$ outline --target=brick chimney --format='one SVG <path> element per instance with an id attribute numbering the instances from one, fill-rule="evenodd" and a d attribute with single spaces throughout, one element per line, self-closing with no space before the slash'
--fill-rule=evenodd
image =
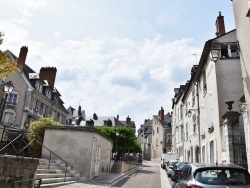
<path id="1" fill-rule="evenodd" d="M 28 51 L 28 47 L 24 46 L 22 46 L 20 50 L 19 57 L 17 63 L 18 67 L 22 70 L 20 71 L 23 71 L 27 55 Z"/>
<path id="2" fill-rule="evenodd" d="M 165 120 L 164 119 L 164 110 L 162 106 L 161 109 L 158 113 L 158 119 L 161 121 Z"/>
<path id="3" fill-rule="evenodd" d="M 131 124 L 131 118 L 129 118 L 129 115 L 126 119 L 126 124 L 130 126 Z"/>
<path id="4" fill-rule="evenodd" d="M 119 120 L 119 114 L 117 114 L 117 120 Z"/>
<path id="5" fill-rule="evenodd" d="M 225 34 L 225 29 L 224 20 L 224 16 L 221 16 L 221 12 L 219 12 L 219 16 L 218 16 L 215 24 L 216 26 L 216 36 L 220 36 L 224 34 Z"/>
<path id="6" fill-rule="evenodd" d="M 56 75 L 57 70 L 56 67 L 42 67 L 40 70 L 40 76 L 43 80 L 47 80 L 49 85 L 53 90 L 54 86 Z"/>
<path id="7" fill-rule="evenodd" d="M 81 106 L 79 104 L 78 111 L 78 116 L 81 116 Z"/>

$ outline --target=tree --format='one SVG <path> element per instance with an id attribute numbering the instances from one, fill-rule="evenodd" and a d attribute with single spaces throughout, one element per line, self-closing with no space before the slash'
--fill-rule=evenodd
<path id="1" fill-rule="evenodd" d="M 48 126 L 61 126 L 61 124 L 53 119 L 54 118 L 48 117 L 43 117 L 45 118 L 40 118 L 40 119 L 36 121 L 31 123 L 29 127 L 28 138 L 29 141 L 31 141 L 35 138 L 33 137 L 36 136 L 36 139 L 40 142 L 42 143 L 43 141 L 45 131 L 45 127 Z M 39 148 L 42 147 L 38 144 L 34 142 L 30 145 L 34 148 Z"/>
<path id="2" fill-rule="evenodd" d="M 15 62 L 12 61 L 8 56 L 7 52 L 4 52 L 0 51 L 0 79 L 3 78 L 8 77 L 10 75 L 14 74 L 16 70 L 16 66 Z M 0 45 L 2 44 L 3 38 L 2 40 L 3 33 L 0 32 Z"/>
<path id="3" fill-rule="evenodd" d="M 140 145 L 135 134 L 135 132 L 132 128 L 123 126 L 125 127 L 96 127 L 98 130 L 113 140 L 113 147 L 112 151 L 113 153 L 116 152 L 116 139 L 117 141 L 117 147 L 118 153 L 125 153 L 130 152 L 130 153 L 134 152 L 137 153 L 141 153 L 142 150 Z M 119 132 L 118 138 L 116 138 L 116 131 L 120 131 Z"/>

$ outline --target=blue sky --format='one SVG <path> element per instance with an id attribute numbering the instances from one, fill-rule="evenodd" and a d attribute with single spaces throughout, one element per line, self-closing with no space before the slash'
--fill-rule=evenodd
<path id="1" fill-rule="evenodd" d="M 219 11 L 221 11 L 225 21 L 226 31 L 234 30 L 235 26 L 233 11 L 230 0 L 179 0 L 175 1 L 163 0 L 49 0 L 2 0 L 0 8 L 0 31 L 5 33 L 4 42 L 0 49 L 4 50 L 8 49 L 18 56 L 21 46 L 27 45 L 29 49 L 26 63 L 38 73 L 41 67 L 50 66 L 57 67 L 56 86 L 62 96 L 66 109 L 70 106 L 77 108 L 80 102 L 88 117 L 95 113 L 99 116 L 113 116 L 120 115 L 120 119 L 125 120 L 128 114 L 138 127 L 148 118 L 152 118 L 152 115 L 157 115 L 162 105 L 166 113 L 171 111 L 171 100 L 174 95 L 174 89 L 181 84 L 185 84 L 190 77 L 191 66 L 196 63 L 196 56 L 191 55 L 196 52 L 198 61 L 205 42 L 210 39 L 215 37 L 215 21 Z"/>

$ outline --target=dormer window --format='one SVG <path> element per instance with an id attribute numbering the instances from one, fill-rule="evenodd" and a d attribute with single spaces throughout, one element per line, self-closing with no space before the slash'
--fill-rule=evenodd
<path id="1" fill-rule="evenodd" d="M 42 92 L 43 86 L 38 82 L 36 84 L 36 90 L 40 92 L 41 94 Z"/>
<path id="2" fill-rule="evenodd" d="M 47 97 L 50 99 L 51 99 L 51 91 L 50 90 L 46 90 L 46 94 L 45 92 L 46 96 Z"/>

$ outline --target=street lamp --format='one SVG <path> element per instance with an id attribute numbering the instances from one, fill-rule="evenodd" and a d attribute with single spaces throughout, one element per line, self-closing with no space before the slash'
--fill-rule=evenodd
<path id="1" fill-rule="evenodd" d="M 117 159 L 118 150 L 117 149 L 117 145 L 119 133 L 119 130 L 116 130 L 116 157 Z"/>
<path id="2" fill-rule="evenodd" d="M 213 43 L 210 49 L 210 59 L 215 62 L 219 59 L 220 49 L 221 51 L 220 47 L 220 44 L 218 43 Z"/>
<path id="3" fill-rule="evenodd" d="M 0 115 L 0 122 L 2 122 L 2 118 L 5 107 L 5 104 L 8 96 L 12 91 L 14 87 L 12 82 L 10 80 L 8 83 L 7 81 L 4 85 L 4 92 L 5 96 L 2 107 Z M 2 148 L 2 142 L 5 131 L 6 126 L 4 124 L 4 128 L 2 132 L 0 143 L 0 148 Z"/>
<path id="4" fill-rule="evenodd" d="M 0 117 L 0 121 L 2 122 L 2 118 L 5 107 L 5 104 L 8 96 L 12 91 L 14 87 L 12 81 L 8 81 L 10 82 L 6 82 L 4 85 L 4 93 L 6 94 L 4 99 L 1 111 Z"/>

